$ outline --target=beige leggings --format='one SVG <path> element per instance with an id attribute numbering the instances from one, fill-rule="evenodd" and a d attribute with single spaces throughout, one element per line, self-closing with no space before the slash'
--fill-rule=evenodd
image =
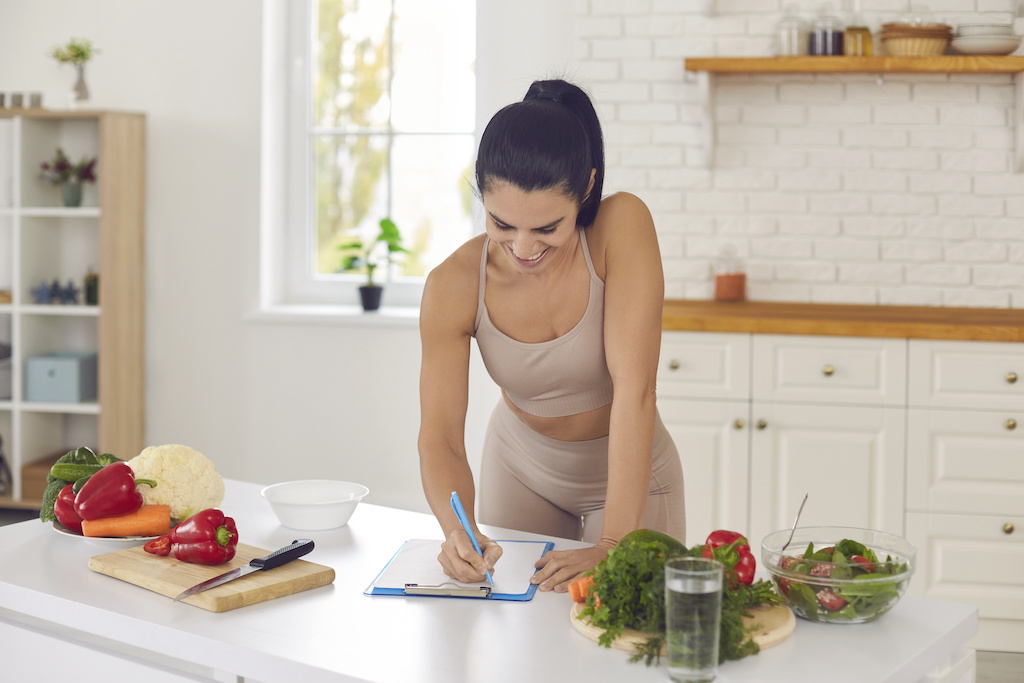
<path id="1" fill-rule="evenodd" d="M 509 410 L 503 399 L 499 399 L 489 423 L 484 445 L 480 478 L 479 521 L 486 524 L 595 543 L 601 539 L 608 474 L 608 437 L 576 442 L 559 441 L 537 434 Z M 665 532 L 685 543 L 685 519 L 682 469 L 676 447 L 658 415 L 656 419 L 651 477 L 644 527 Z"/>

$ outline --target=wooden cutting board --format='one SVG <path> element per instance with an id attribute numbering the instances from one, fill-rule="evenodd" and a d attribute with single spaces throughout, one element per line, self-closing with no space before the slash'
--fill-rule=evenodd
<path id="1" fill-rule="evenodd" d="M 784 605 L 750 607 L 751 616 L 743 616 L 744 625 L 751 630 L 750 636 L 763 649 L 771 647 L 786 639 L 795 629 L 795 617 L 790 608 Z M 577 631 L 597 643 L 604 629 L 593 625 L 588 618 L 581 618 L 580 614 L 586 605 L 582 603 L 574 603 L 570 615 L 573 625 Z M 612 644 L 613 648 L 635 653 L 636 646 L 647 641 L 651 634 L 625 628 L 623 632 Z M 663 645 L 662 656 L 667 656 L 666 649 Z"/>
<path id="2" fill-rule="evenodd" d="M 192 586 L 249 563 L 252 559 L 268 555 L 273 552 L 239 543 L 236 547 L 236 555 L 230 562 L 214 566 L 182 562 L 170 555 L 163 557 L 147 553 L 139 546 L 91 557 L 89 561 L 89 569 L 173 598 Z M 298 559 L 273 569 L 253 573 L 189 597 L 181 601 L 213 612 L 222 612 L 292 594 L 329 584 L 334 581 L 335 572 L 333 568 Z"/>

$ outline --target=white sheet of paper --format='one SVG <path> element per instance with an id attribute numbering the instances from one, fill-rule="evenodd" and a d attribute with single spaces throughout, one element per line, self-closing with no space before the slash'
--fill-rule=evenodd
<path id="1" fill-rule="evenodd" d="M 447 583 L 462 586 L 489 586 L 486 580 L 480 583 L 462 584 L 445 575 L 437 558 L 441 551 L 441 540 L 412 539 L 406 542 L 398 553 L 373 584 L 378 588 L 403 589 L 408 582 L 425 586 L 435 586 Z M 539 541 L 497 541 L 504 551 L 491 574 L 494 580 L 493 593 L 520 595 L 526 593 L 530 586 L 530 578 L 536 570 L 534 564 L 542 556 L 546 543 Z"/>

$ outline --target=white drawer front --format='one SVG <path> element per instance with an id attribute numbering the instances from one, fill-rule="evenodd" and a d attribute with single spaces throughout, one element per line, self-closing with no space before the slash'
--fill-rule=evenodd
<path id="1" fill-rule="evenodd" d="M 1024 620 L 1024 542 L 1024 517 L 1010 517 L 909 513 L 907 517 L 907 537 L 918 549 L 918 567 L 907 590 L 910 594 L 974 605 L 978 607 L 981 626 L 978 634 L 985 634 L 984 643 L 979 635 L 972 646 L 984 649 L 1003 649 L 1024 650 L 1024 642 L 1019 641 L 1012 648 L 1006 633 L 1019 631 Z M 1003 530 L 1007 525 L 1012 525 L 1012 534 Z"/>
<path id="2" fill-rule="evenodd" d="M 746 334 L 720 334 L 693 332 L 663 332 L 660 361 L 657 378 L 659 395 L 668 397 L 697 398 L 746 399 L 749 395 L 750 371 L 750 336 Z"/>
<path id="3" fill-rule="evenodd" d="M 1016 412 L 965 411 L 910 408 L 908 416 L 908 508 L 912 510 L 970 513 L 1024 515 L 1024 411 Z"/>
<path id="4" fill-rule="evenodd" d="M 974 342 L 911 340 L 909 352 L 909 403 L 915 406 L 939 406 L 981 409 L 1024 410 L 1024 342 Z"/>
<path id="5" fill-rule="evenodd" d="M 826 402 L 871 405 L 905 405 L 906 341 L 898 339 L 864 339 L 860 338 L 766 335 L 754 337 L 754 355 L 753 396 L 755 400 Z"/>

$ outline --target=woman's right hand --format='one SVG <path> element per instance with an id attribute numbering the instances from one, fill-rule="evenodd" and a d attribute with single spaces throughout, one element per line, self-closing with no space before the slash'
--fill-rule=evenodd
<path id="1" fill-rule="evenodd" d="M 449 533 L 448 537 L 442 544 L 438 559 L 446 575 L 462 583 L 474 583 L 486 580 L 486 571 L 490 570 L 493 576 L 494 567 L 503 550 L 496 542 L 478 533 L 477 538 L 483 554 L 482 558 L 475 550 L 471 540 L 465 529 L 458 527 Z"/>

